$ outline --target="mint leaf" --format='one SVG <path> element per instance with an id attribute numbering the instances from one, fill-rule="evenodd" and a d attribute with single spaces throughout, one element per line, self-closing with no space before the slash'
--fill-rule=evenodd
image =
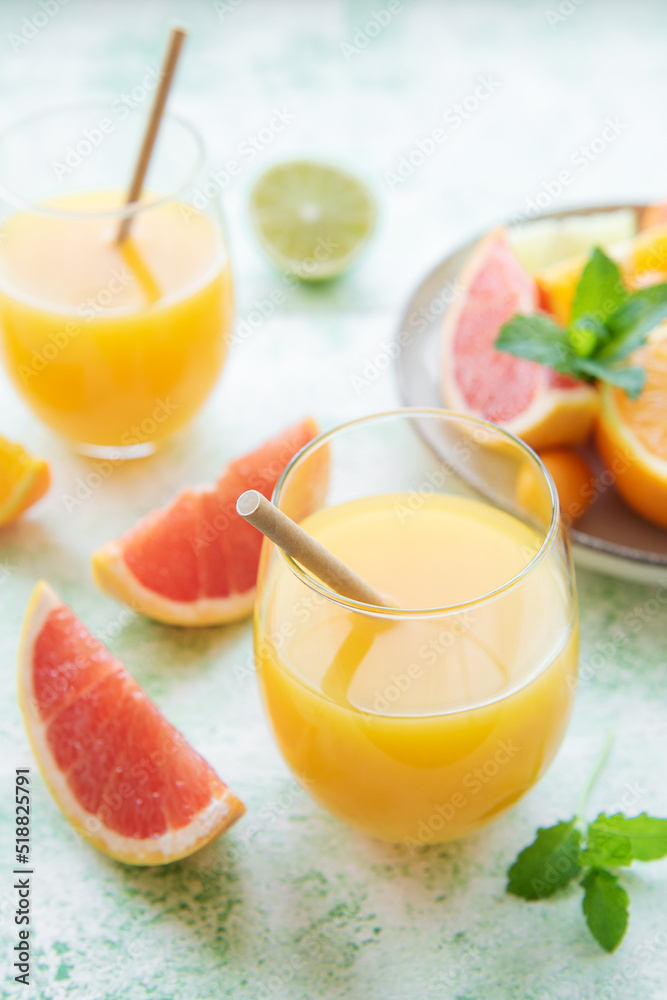
<path id="1" fill-rule="evenodd" d="M 637 817 L 629 818 L 620 813 L 609 816 L 602 813 L 589 825 L 586 850 L 582 854 L 582 865 L 615 867 L 629 865 L 633 860 L 648 861 L 659 859 L 667 855 L 667 819 L 651 817 L 644 813 Z"/>
<path id="2" fill-rule="evenodd" d="M 607 329 L 604 323 L 596 318 L 591 314 L 584 314 L 576 323 L 570 326 L 568 336 L 570 342 L 579 356 L 587 357 L 597 351 L 601 342 L 605 342 L 607 338 Z"/>
<path id="3" fill-rule="evenodd" d="M 614 951 L 621 941 L 627 928 L 629 899 L 615 875 L 603 868 L 591 868 L 581 882 L 585 890 L 583 909 L 589 927 L 593 935 L 603 948 L 609 952 Z"/>
<path id="4" fill-rule="evenodd" d="M 572 366 L 577 364 L 577 354 L 570 342 L 568 332 L 544 314 L 537 313 L 532 315 L 518 314 L 504 324 L 495 343 L 496 348 L 520 357 L 547 365 L 563 373 L 572 374 Z"/>
<path id="5" fill-rule="evenodd" d="M 645 342 L 647 335 L 667 317 L 667 283 L 662 283 L 634 292 L 607 320 L 610 336 L 609 343 L 600 351 L 600 358 L 610 362 L 622 360 Z"/>
<path id="6" fill-rule="evenodd" d="M 549 897 L 558 890 L 564 887 L 580 872 L 579 853 L 581 834 L 575 825 L 576 818 L 568 822 L 562 821 L 551 827 L 538 829 L 535 841 L 521 852 L 508 871 L 507 892 L 528 900 L 537 900 Z"/>
<path id="7" fill-rule="evenodd" d="M 601 328 L 604 336 L 604 326 L 607 320 L 623 303 L 628 297 L 628 292 L 624 285 L 621 273 L 617 264 L 600 249 L 595 247 L 578 281 L 572 306 L 571 325 L 575 329 L 579 327 L 581 319 L 585 317 L 594 319 Z"/>
<path id="8" fill-rule="evenodd" d="M 577 369 L 581 372 L 580 377 L 596 378 L 624 389 L 630 398 L 635 399 L 643 389 L 646 378 L 646 371 L 641 366 L 626 366 L 620 367 L 610 366 L 594 359 L 583 358 L 578 361 Z"/>
<path id="9" fill-rule="evenodd" d="M 529 315 L 516 315 L 503 325 L 495 342 L 496 348 L 520 357 L 546 365 L 563 374 L 587 381 L 604 381 L 624 389 L 631 398 L 636 398 L 643 389 L 646 373 L 638 366 L 620 366 L 620 362 L 645 342 L 648 333 L 667 317 L 667 282 L 631 293 L 625 289 L 619 266 L 599 248 L 595 248 L 584 268 L 576 288 L 570 326 L 566 331 L 544 313 Z"/>

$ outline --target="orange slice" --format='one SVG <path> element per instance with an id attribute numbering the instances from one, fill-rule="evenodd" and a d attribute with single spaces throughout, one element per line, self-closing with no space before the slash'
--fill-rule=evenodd
<path id="1" fill-rule="evenodd" d="M 557 373 L 548 367 L 496 350 L 494 345 L 502 325 L 517 313 L 533 313 L 537 306 L 537 289 L 534 281 L 521 264 L 508 243 L 505 230 L 499 229 L 488 234 L 474 249 L 459 279 L 464 291 L 454 302 L 445 316 L 441 392 L 446 406 L 461 412 L 482 416 L 513 432 L 537 449 L 584 442 L 591 430 L 598 410 L 598 395 L 593 387 Z"/>
<path id="2" fill-rule="evenodd" d="M 569 526 L 583 515 L 595 496 L 595 478 L 592 468 L 583 456 L 570 449 L 550 449 L 540 452 L 540 457 L 553 479 L 559 496 L 561 515 L 566 526 Z"/>
<path id="3" fill-rule="evenodd" d="M 0 526 L 8 523 L 16 518 L 45 494 L 50 484 L 50 472 L 46 461 L 32 457 L 22 446 L 0 438 Z"/>
<path id="4" fill-rule="evenodd" d="M 561 325 L 565 326 L 569 324 L 576 288 L 583 269 L 588 259 L 587 254 L 579 254 L 553 264 L 537 272 L 535 276 L 536 283 L 539 291 L 541 307 L 553 315 Z"/>
<path id="5" fill-rule="evenodd" d="M 606 385 L 601 388 L 602 405 L 596 436 L 597 445 L 601 455 L 614 475 L 616 488 L 628 505 L 649 520 L 663 527 L 667 527 L 667 338 L 662 327 L 662 339 L 652 340 L 634 353 L 629 361 L 645 368 L 647 377 L 644 388 L 637 399 L 632 400 L 622 390 Z"/>
<path id="6" fill-rule="evenodd" d="M 642 211 L 640 227 L 642 231 L 655 226 L 667 223 L 667 202 L 661 202 L 649 206 Z"/>
<path id="7" fill-rule="evenodd" d="M 248 615 L 253 607 L 262 538 L 261 534 L 236 513 L 236 500 L 246 489 L 255 489 L 270 498 L 277 481 L 290 459 L 318 433 L 317 424 L 309 418 L 283 432 L 254 451 L 231 462 L 213 488 L 185 489 L 168 507 L 154 511 L 118 540 L 110 542 L 93 554 L 92 570 L 95 581 L 102 590 L 150 618 L 170 624 L 189 626 L 213 625 L 234 621 Z M 303 517 L 320 506 L 327 488 L 328 468 L 322 455 L 319 464 L 307 463 L 312 473 L 300 483 Z"/>
<path id="8" fill-rule="evenodd" d="M 246 811 L 243 805 L 161 713 L 119 661 L 115 659 L 43 581 L 35 589 L 25 617 L 19 655 L 18 693 L 25 724 L 39 767 L 59 807 L 78 832 L 106 854 L 129 865 L 161 865 L 189 855 L 229 828 Z"/>

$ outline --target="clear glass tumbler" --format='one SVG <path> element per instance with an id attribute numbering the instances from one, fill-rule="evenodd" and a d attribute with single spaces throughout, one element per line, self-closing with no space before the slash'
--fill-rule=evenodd
<path id="1" fill-rule="evenodd" d="M 262 555 L 255 623 L 255 652 L 259 683 L 272 731 L 286 762 L 310 795 L 334 816 L 375 837 L 412 846 L 457 838 L 473 832 L 505 812 L 545 773 L 564 737 L 577 682 L 578 614 L 572 567 L 553 482 L 536 454 L 520 440 L 489 423 L 440 410 L 399 410 L 354 421 L 315 439 L 289 463 L 276 488 L 273 501 L 365 579 L 394 600 L 397 609 L 366 606 L 337 595 L 265 539 Z"/>
<path id="2" fill-rule="evenodd" d="M 41 111 L 19 122 L 0 135 L 0 327 L 5 364 L 17 390 L 36 415 L 83 453 L 106 458 L 123 458 L 150 454 L 158 443 L 188 423 L 210 394 L 226 360 L 233 321 L 232 278 L 216 183 L 207 178 L 204 143 L 190 123 L 170 113 L 163 117 L 141 200 L 126 207 L 125 198 L 144 127 L 145 111 L 116 99 L 105 105 L 83 101 L 66 107 Z M 117 241 L 122 220 L 131 221 L 128 239 Z"/>

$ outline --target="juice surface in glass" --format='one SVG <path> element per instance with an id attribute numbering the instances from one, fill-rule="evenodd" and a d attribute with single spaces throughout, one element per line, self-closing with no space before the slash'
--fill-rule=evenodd
<path id="1" fill-rule="evenodd" d="M 75 443 L 121 449 L 140 447 L 170 435 L 188 422 L 206 399 L 218 377 L 226 357 L 233 313 L 230 267 L 222 236 L 211 217 L 174 200 L 157 203 L 135 213 L 129 238 L 119 247 L 115 241 L 119 221 L 108 213 L 121 207 L 123 194 L 108 191 L 73 194 L 47 203 L 45 212 L 17 212 L 4 223 L 0 252 L 0 320 L 7 368 L 22 397 L 48 425 Z"/>
<path id="2" fill-rule="evenodd" d="M 450 613 L 404 616 L 395 621 L 355 612 L 306 587 L 280 555 L 268 560 L 256 620 L 256 654 L 260 684 L 275 737 L 288 764 L 312 796 L 337 817 L 376 837 L 411 845 L 442 841 L 466 835 L 499 815 L 519 799 L 545 772 L 563 738 L 574 696 L 578 639 L 576 609 L 567 577 L 556 559 L 543 557 L 524 579 L 509 587 L 540 549 L 543 537 L 515 516 L 477 499 L 432 492 L 415 507 L 413 494 L 370 495 L 317 511 L 303 521 L 303 527 L 371 584 L 392 596 L 401 609 L 455 608 Z M 496 591 L 496 599 L 479 601 Z"/>

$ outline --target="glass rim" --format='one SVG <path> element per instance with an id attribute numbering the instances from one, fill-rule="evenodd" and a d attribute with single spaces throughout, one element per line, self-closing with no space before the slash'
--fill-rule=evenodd
<path id="1" fill-rule="evenodd" d="M 280 494 L 291 472 L 311 453 L 343 432 L 366 424 L 399 417 L 432 417 L 454 419 L 482 427 L 512 442 L 523 452 L 543 478 L 551 500 L 551 520 L 539 549 L 519 572 L 499 587 L 471 600 L 435 608 L 394 608 L 371 605 L 342 596 L 328 587 L 302 567 L 290 556 L 277 546 L 277 551 L 295 576 L 311 589 L 330 601 L 350 611 L 364 614 L 371 617 L 394 619 L 433 619 L 462 613 L 490 603 L 516 587 L 531 574 L 551 550 L 560 528 L 560 507 L 558 495 L 553 479 L 538 454 L 516 435 L 487 420 L 449 409 L 430 407 L 399 407 L 350 420 L 316 436 L 291 458 L 277 482 L 272 495 L 272 502 L 280 508 Z"/>
<path id="2" fill-rule="evenodd" d="M 165 110 L 161 119 L 175 123 L 185 129 L 195 142 L 195 163 L 187 173 L 184 180 L 166 194 L 144 201 L 137 201 L 124 205 L 118 209 L 89 211 L 53 208 L 22 197 L 5 184 L 0 170 L 0 200 L 22 211 L 37 215 L 78 220 L 87 219 L 98 219 L 121 220 L 172 202 L 191 184 L 206 162 L 206 146 L 198 129 L 189 121 L 179 114 Z M 49 115 L 70 111 L 89 109 L 97 109 L 103 114 L 109 114 L 109 103 L 118 95 L 113 95 L 107 98 L 101 97 L 84 98 L 42 106 L 20 117 L 0 131 L 0 146 L 14 132 Z M 129 185 L 129 175 L 124 182 Z"/>

